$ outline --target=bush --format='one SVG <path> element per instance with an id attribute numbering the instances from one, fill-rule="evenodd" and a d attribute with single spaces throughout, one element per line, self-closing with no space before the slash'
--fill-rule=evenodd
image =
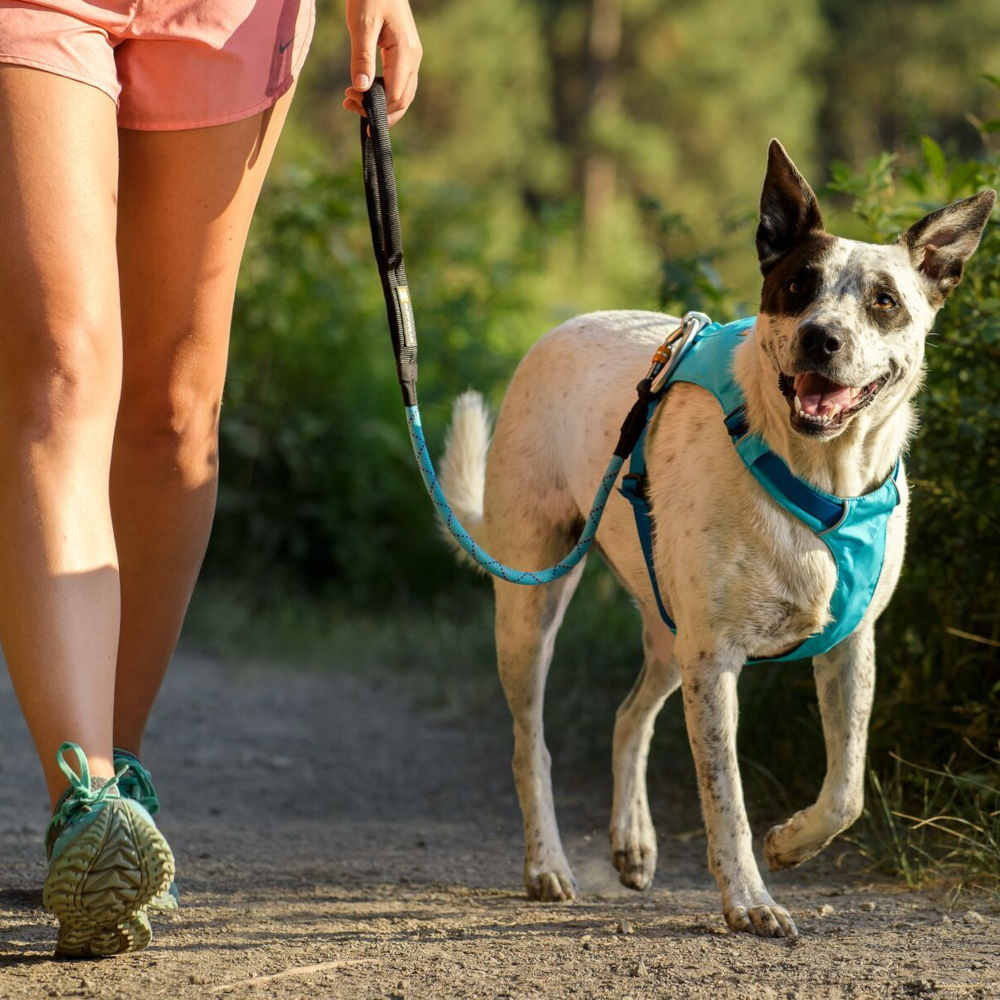
<path id="1" fill-rule="evenodd" d="M 221 425 L 221 480 L 219 512 L 206 568 L 207 575 L 253 581 L 254 596 L 262 605 L 288 585 L 313 593 L 334 592 L 353 604 L 378 604 L 394 598 L 426 603 L 456 583 L 456 567 L 439 538 L 410 450 L 370 240 L 359 171 L 340 173 L 298 166 L 275 177 L 262 200 L 249 241 L 235 310 L 230 366 Z M 411 275 L 418 326 L 426 351 L 421 363 L 422 409 L 433 454 L 437 452 L 453 397 L 471 383 L 489 393 L 505 382 L 529 336 L 530 309 L 524 290 L 542 251 L 544 234 L 529 233 L 506 259 L 490 259 L 490 234 L 472 192 L 455 185 L 401 193 L 402 203 L 420 206 L 404 219 L 405 240 L 419 249 L 419 266 Z"/>

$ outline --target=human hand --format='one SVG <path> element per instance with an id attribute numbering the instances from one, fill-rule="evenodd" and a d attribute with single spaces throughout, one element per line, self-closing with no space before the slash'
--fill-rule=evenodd
<path id="1" fill-rule="evenodd" d="M 351 71 L 352 85 L 346 89 L 343 107 L 364 116 L 362 94 L 369 89 L 376 73 L 376 48 L 381 51 L 387 103 L 388 121 L 390 127 L 404 115 L 416 92 L 422 48 L 408 0 L 346 0 L 346 19 L 351 38 Z"/>

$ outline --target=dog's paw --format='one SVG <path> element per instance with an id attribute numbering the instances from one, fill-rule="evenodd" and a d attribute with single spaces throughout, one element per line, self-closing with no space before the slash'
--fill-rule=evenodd
<path id="1" fill-rule="evenodd" d="M 571 901 L 577 897 L 577 885 L 571 871 L 567 868 L 564 872 L 549 871 L 539 872 L 533 874 L 526 870 L 525 875 L 525 885 L 529 899 L 550 902 L 558 902 Z"/>
<path id="2" fill-rule="evenodd" d="M 786 909 L 770 900 L 767 904 L 749 906 L 735 905 L 725 909 L 724 914 L 727 924 L 732 930 L 751 933 L 759 936 L 794 939 L 798 937 L 798 932 L 794 922 Z"/>
<path id="3" fill-rule="evenodd" d="M 657 859 L 657 849 L 655 839 L 647 844 L 635 843 L 617 848 L 612 840 L 612 856 L 613 864 L 620 874 L 620 882 L 627 887 L 637 890 L 646 890 L 653 880 Z"/>
<path id="4" fill-rule="evenodd" d="M 643 808 L 642 804 L 635 804 L 622 815 L 613 816 L 610 831 L 612 862 L 620 874 L 620 882 L 627 887 L 637 890 L 645 890 L 652 882 L 657 864 L 657 848 L 656 833 L 647 807 Z"/>
<path id="5" fill-rule="evenodd" d="M 831 837 L 822 837 L 816 840 L 816 831 L 810 830 L 806 810 L 794 815 L 784 823 L 771 828 L 765 836 L 763 845 L 765 858 L 771 871 L 793 868 L 814 856 L 828 844 Z"/>

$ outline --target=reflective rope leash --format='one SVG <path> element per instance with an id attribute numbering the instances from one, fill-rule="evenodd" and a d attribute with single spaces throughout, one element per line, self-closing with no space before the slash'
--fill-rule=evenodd
<path id="1" fill-rule="evenodd" d="M 441 489 L 424 437 L 417 398 L 417 341 L 415 321 L 404 267 L 401 234 L 383 80 L 378 77 L 362 98 L 367 118 L 362 118 L 360 128 L 364 181 L 373 247 L 382 285 L 389 328 L 412 448 L 424 483 L 442 521 L 465 552 L 490 574 L 516 584 L 537 585 L 548 583 L 565 575 L 579 563 L 591 546 L 606 505 L 625 459 L 630 455 L 647 424 L 652 400 L 663 390 L 668 377 L 697 333 L 709 323 L 707 315 L 689 312 L 682 323 L 657 350 L 648 374 L 637 384 L 638 397 L 622 426 L 620 438 L 598 487 L 592 508 L 577 544 L 561 561 L 546 569 L 527 571 L 505 566 L 479 546 L 460 523 Z"/>

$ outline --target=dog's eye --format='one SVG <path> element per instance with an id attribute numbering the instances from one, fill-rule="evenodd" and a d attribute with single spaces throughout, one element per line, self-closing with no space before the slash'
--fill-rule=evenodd
<path id="1" fill-rule="evenodd" d="M 876 293 L 874 301 L 876 308 L 884 310 L 890 310 L 896 308 L 898 304 L 895 298 L 889 292 L 881 291 Z"/>
<path id="2" fill-rule="evenodd" d="M 801 290 L 802 286 L 800 280 L 796 278 L 790 278 L 785 283 L 785 291 L 791 295 L 798 294 Z"/>

